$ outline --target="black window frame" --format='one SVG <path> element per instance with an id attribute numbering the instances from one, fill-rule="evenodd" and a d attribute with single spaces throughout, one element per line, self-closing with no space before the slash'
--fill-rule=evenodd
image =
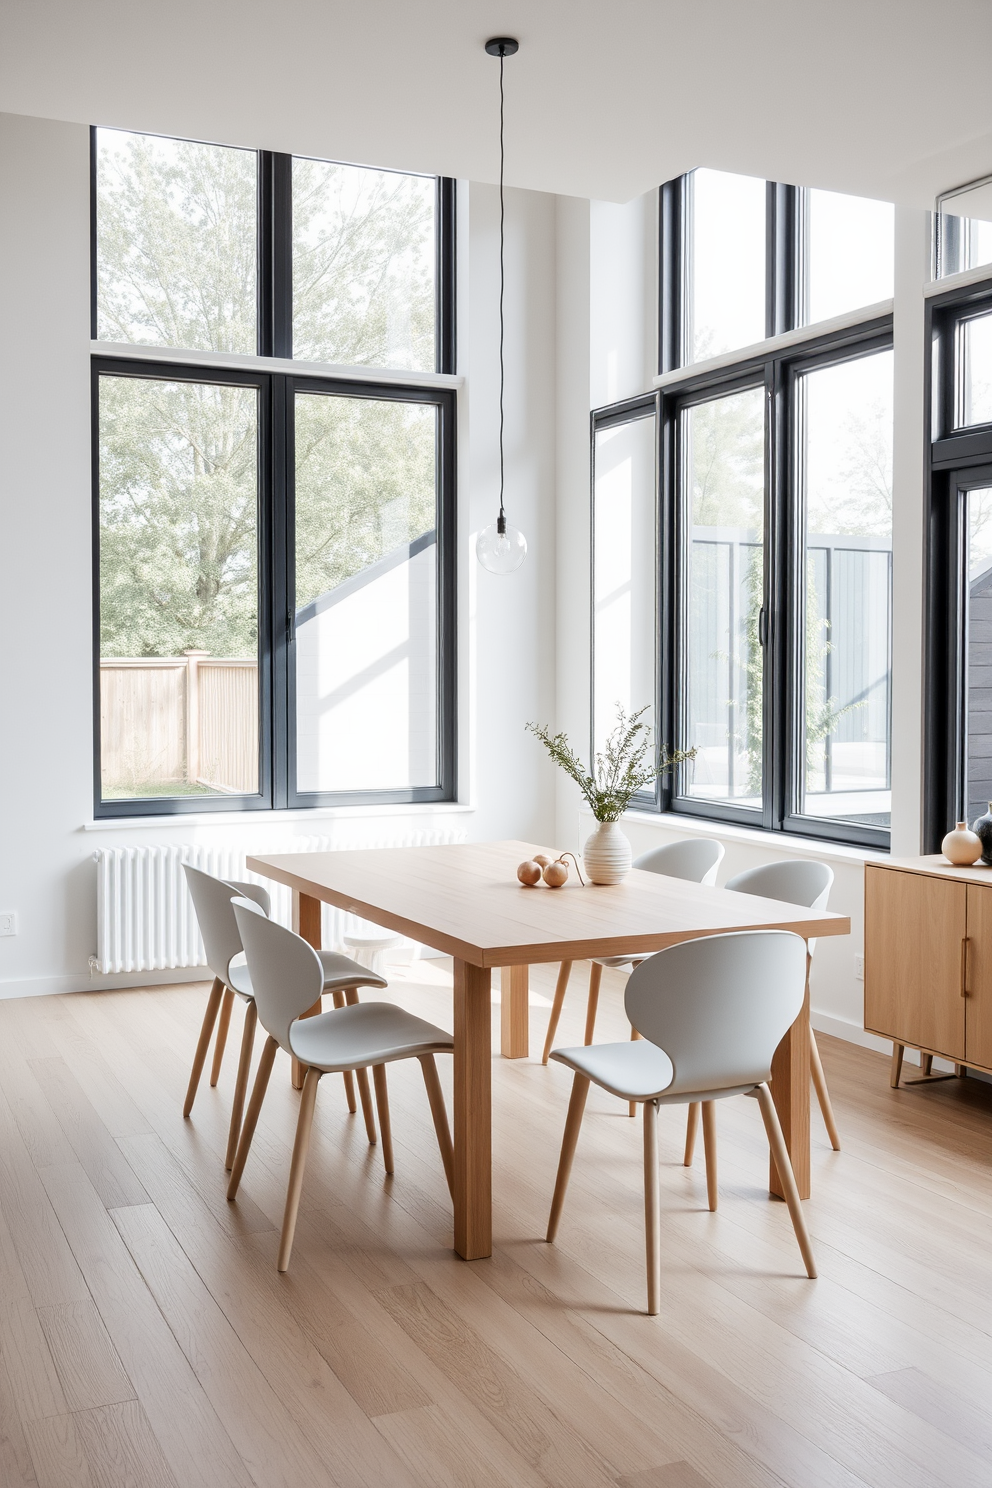
<path id="1" fill-rule="evenodd" d="M 966 500 L 969 489 L 992 487 L 992 422 L 963 426 L 956 424 L 957 375 L 961 366 L 960 329 L 969 320 L 992 311 L 992 266 L 987 279 L 928 298 L 926 308 L 926 344 L 930 349 L 926 367 L 925 406 L 930 409 L 931 435 L 927 449 L 927 497 L 924 546 L 925 580 L 923 850 L 937 853 L 942 837 L 967 810 L 967 659 L 966 655 L 967 557 Z"/>
<path id="2" fill-rule="evenodd" d="M 284 368 L 252 368 L 252 359 L 212 358 L 192 348 L 187 360 L 183 348 L 136 345 L 132 354 L 106 355 L 96 348 L 91 360 L 94 818 L 109 819 L 268 810 L 442 802 L 457 799 L 456 433 L 457 403 L 455 389 L 418 382 L 418 373 L 373 366 L 362 379 L 292 368 L 292 155 L 257 150 L 259 195 L 258 236 L 259 293 L 257 355 L 284 360 Z M 259 791 L 250 795 L 101 798 L 99 382 L 101 375 L 254 387 L 258 389 Z M 434 405 L 437 410 L 437 785 L 405 789 L 300 793 L 295 784 L 295 614 L 291 612 L 293 488 L 292 401 L 295 390 Z M 436 177 L 435 372 L 455 373 L 455 182 Z M 91 247 L 91 335 L 97 337 L 97 127 L 90 131 Z"/>
<path id="3" fill-rule="evenodd" d="M 766 181 L 766 344 L 758 350 L 746 347 L 702 363 L 686 362 L 690 250 L 685 226 L 690 204 L 687 175 L 662 185 L 659 195 L 659 286 L 658 365 L 663 382 L 657 390 L 659 566 L 657 593 L 659 670 L 658 747 L 677 747 L 686 741 L 680 727 L 686 660 L 682 637 L 685 627 L 687 536 L 679 461 L 680 419 L 683 408 L 753 386 L 765 390 L 765 597 L 760 626 L 765 648 L 763 716 L 764 786 L 761 810 L 684 796 L 684 770 L 663 776 L 654 803 L 642 798 L 639 806 L 717 822 L 885 851 L 890 847 L 890 829 L 801 814 L 803 728 L 804 542 L 798 379 L 818 368 L 887 350 L 893 347 L 893 318 L 890 312 L 824 331 L 803 322 L 806 301 L 808 190 Z M 622 404 L 594 411 L 592 430 L 611 418 Z M 774 338 L 800 332 L 779 345 Z"/>

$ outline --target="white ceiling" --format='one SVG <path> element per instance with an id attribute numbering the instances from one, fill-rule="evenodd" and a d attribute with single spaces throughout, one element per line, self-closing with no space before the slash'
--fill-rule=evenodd
<path id="1" fill-rule="evenodd" d="M 507 182 L 534 189 L 622 202 L 697 164 L 930 207 L 936 193 L 992 171 L 992 7 L 987 0 L 615 0 L 349 0 L 0 0 L 0 110 L 125 127 L 484 180 L 496 179 L 497 62 L 483 53 L 490 34 L 516 35 L 522 48 L 507 64 Z"/>

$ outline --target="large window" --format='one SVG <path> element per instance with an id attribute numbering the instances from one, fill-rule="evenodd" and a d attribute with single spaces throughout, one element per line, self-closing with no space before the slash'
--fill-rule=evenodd
<path id="1" fill-rule="evenodd" d="M 890 203 L 699 168 L 661 188 L 659 371 L 665 373 L 751 347 L 773 336 L 858 311 L 891 298 L 893 292 L 894 209 Z"/>
<path id="2" fill-rule="evenodd" d="M 129 344 L 134 352 L 94 356 L 96 811 L 107 815 L 450 798 L 454 791 L 454 392 L 416 379 L 451 364 L 450 182 L 229 148 L 94 130 L 94 330 L 104 342 Z M 307 367 L 257 371 L 259 350 L 295 357 Z M 403 370 L 407 378 L 351 373 L 360 366 Z"/>
<path id="3" fill-rule="evenodd" d="M 662 810 L 867 845 L 888 846 L 891 809 L 891 555 L 893 371 L 891 313 L 869 313 L 892 289 L 892 208 L 885 204 L 701 170 L 661 188 L 660 373 L 653 397 L 595 412 L 594 707 L 596 736 L 614 698 L 653 704 L 658 750 L 695 748 L 695 758 L 663 779 L 653 804 Z M 821 323 L 861 309 L 866 313 L 839 329 Z"/>
<path id="4" fill-rule="evenodd" d="M 925 836 L 928 850 L 936 851 L 945 832 L 958 819 L 972 820 L 986 812 L 992 799 L 992 406 L 987 383 L 990 373 L 986 327 L 992 323 L 992 290 L 987 282 L 930 302 L 934 376 L 930 514 L 928 524 L 928 573 L 925 786 Z"/>

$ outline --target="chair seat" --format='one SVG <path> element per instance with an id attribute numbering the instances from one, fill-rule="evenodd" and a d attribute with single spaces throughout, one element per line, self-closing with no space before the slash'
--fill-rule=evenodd
<path id="1" fill-rule="evenodd" d="M 572 1069 L 623 1100 L 638 1102 L 656 1100 L 663 1104 L 681 1104 L 720 1098 L 746 1092 L 754 1088 L 754 1083 L 719 1090 L 679 1091 L 667 1097 L 666 1093 L 674 1078 L 674 1069 L 671 1060 L 664 1050 L 646 1040 L 628 1042 L 582 1046 L 554 1050 L 550 1057 Z"/>
<path id="2" fill-rule="evenodd" d="M 288 1032 L 291 1051 L 301 1062 L 327 1072 L 342 1072 L 435 1052 L 450 1052 L 453 1048 L 453 1035 L 391 1004 L 373 1002 L 346 1007 L 294 1022 Z"/>
<path id="3" fill-rule="evenodd" d="M 376 973 L 340 953 L 328 950 L 319 950 L 317 954 L 322 965 L 324 976 L 323 991 L 328 992 L 355 987 L 373 987 L 381 989 L 387 987 L 388 982 Z M 253 992 L 250 975 L 243 953 L 233 958 L 228 971 L 228 983 L 233 991 L 246 1000 L 253 998 Z"/>

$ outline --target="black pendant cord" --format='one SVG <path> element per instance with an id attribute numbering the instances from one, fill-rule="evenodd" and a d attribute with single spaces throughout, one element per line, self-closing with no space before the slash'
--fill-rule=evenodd
<path id="1" fill-rule="evenodd" d="M 499 310 L 499 449 L 500 491 L 499 514 L 497 528 L 500 533 L 505 533 L 506 522 L 504 508 L 504 288 L 505 278 L 504 255 L 504 225 L 505 219 L 504 196 L 504 53 L 501 47 L 499 58 L 500 68 L 500 173 L 499 177 L 500 231 L 499 269 L 500 277 Z"/>

